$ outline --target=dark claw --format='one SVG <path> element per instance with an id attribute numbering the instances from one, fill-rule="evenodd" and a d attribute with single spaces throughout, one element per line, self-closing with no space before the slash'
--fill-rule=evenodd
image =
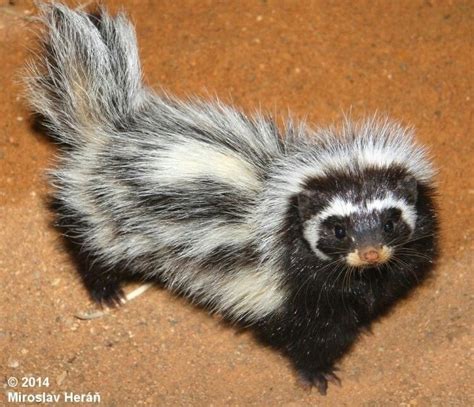
<path id="1" fill-rule="evenodd" d="M 324 374 L 324 376 L 328 382 L 329 382 L 339 387 L 341 387 L 341 381 L 339 377 L 333 372 L 329 372 L 329 373 Z"/>
<path id="2" fill-rule="evenodd" d="M 318 390 L 320 394 L 324 396 L 327 394 L 328 382 L 327 377 L 323 374 L 318 374 L 313 377 L 313 378 L 312 382 L 314 387 Z"/>
<path id="3" fill-rule="evenodd" d="M 322 373 L 321 372 L 315 373 L 300 372 L 299 373 L 299 383 L 304 389 L 309 390 L 313 387 L 315 387 L 321 395 L 327 395 L 328 383 L 329 382 L 340 387 L 341 385 L 341 381 L 337 375 L 333 371 Z"/>

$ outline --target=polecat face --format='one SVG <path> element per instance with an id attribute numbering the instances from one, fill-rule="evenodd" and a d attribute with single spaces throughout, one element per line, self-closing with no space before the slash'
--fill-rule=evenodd
<path id="1" fill-rule="evenodd" d="M 407 242 L 415 229 L 417 215 L 415 206 L 417 197 L 417 184 L 413 177 L 402 177 L 398 174 L 377 173 L 373 177 L 346 184 L 336 177 L 329 185 L 320 184 L 320 189 L 315 182 L 316 189 L 307 190 L 300 195 L 298 203 L 302 222 L 303 236 L 316 256 L 321 260 L 332 261 L 337 259 L 344 260 L 348 266 L 359 267 L 374 267 L 389 261 L 394 255 L 397 247 Z"/>
<path id="2" fill-rule="evenodd" d="M 336 214 L 318 218 L 319 227 L 315 230 L 318 236 L 315 246 L 317 256 L 328 258 L 344 258 L 348 265 L 360 267 L 367 266 L 374 266 L 386 262 L 391 258 L 395 246 L 400 244 L 409 239 L 412 229 L 412 219 L 407 219 L 402 208 L 390 199 L 374 202 L 369 202 L 363 205 L 353 207 L 353 212 L 341 216 Z"/>

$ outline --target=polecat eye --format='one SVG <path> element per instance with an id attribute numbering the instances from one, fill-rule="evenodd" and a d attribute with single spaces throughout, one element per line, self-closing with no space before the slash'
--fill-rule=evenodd
<path id="1" fill-rule="evenodd" d="M 394 228 L 394 222 L 392 220 L 388 220 L 383 226 L 383 228 L 384 232 L 389 233 L 393 232 Z"/>
<path id="2" fill-rule="evenodd" d="M 346 236 L 346 232 L 345 228 L 339 225 L 337 225 L 336 227 L 335 225 L 334 231 L 336 238 L 341 239 L 345 238 Z"/>

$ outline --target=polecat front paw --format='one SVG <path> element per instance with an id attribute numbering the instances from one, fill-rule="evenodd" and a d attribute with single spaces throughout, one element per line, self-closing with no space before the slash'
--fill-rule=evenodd
<path id="1" fill-rule="evenodd" d="M 336 385 L 341 387 L 341 381 L 337 375 L 334 372 L 335 368 L 331 370 L 326 372 L 309 372 L 301 369 L 298 373 L 299 379 L 299 383 L 305 388 L 309 390 L 314 386 L 318 390 L 321 395 L 327 395 L 328 382 Z"/>

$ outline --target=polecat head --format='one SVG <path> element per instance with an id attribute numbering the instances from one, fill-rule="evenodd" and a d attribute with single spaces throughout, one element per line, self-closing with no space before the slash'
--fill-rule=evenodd
<path id="1" fill-rule="evenodd" d="M 353 173 L 343 172 L 320 178 L 313 178 L 307 181 L 305 187 L 298 197 L 298 208 L 303 230 L 303 236 L 316 256 L 321 260 L 331 261 L 337 259 L 344 260 L 348 266 L 363 267 L 374 267 L 389 261 L 395 254 L 397 248 L 408 242 L 416 226 L 417 217 L 416 204 L 418 197 L 418 184 L 414 176 L 401 168 L 392 168 L 383 169 L 367 169 Z"/>

